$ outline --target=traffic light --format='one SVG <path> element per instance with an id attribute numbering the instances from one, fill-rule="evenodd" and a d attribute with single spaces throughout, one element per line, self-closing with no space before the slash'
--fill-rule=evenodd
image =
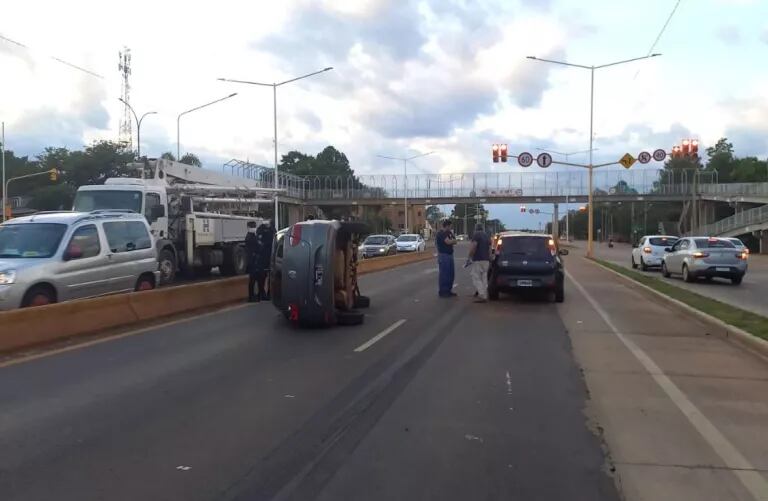
<path id="1" fill-rule="evenodd" d="M 691 156 L 695 158 L 698 157 L 698 150 L 699 142 L 696 138 L 691 140 L 690 148 Z"/>
<path id="2" fill-rule="evenodd" d="M 675 158 L 679 158 L 682 156 L 681 151 L 681 147 L 676 145 L 672 147 L 672 157 Z"/>
<path id="3" fill-rule="evenodd" d="M 522 205 L 520 207 L 520 211 L 521 213 L 525 213 L 527 211 L 526 206 Z"/>
<path id="4" fill-rule="evenodd" d="M 54 168 L 53 168 L 49 170 L 49 177 L 50 181 L 55 182 L 58 180 L 58 171 Z"/>
<path id="5" fill-rule="evenodd" d="M 500 148 L 498 144 L 493 144 L 492 149 L 492 154 L 494 164 L 499 162 L 499 152 Z"/>
<path id="6" fill-rule="evenodd" d="M 501 163 L 502 162 L 506 163 L 508 158 L 508 149 L 507 144 L 500 144 L 499 147 L 501 159 Z"/>
<path id="7" fill-rule="evenodd" d="M 684 139 L 682 142 L 682 146 L 681 151 L 682 149 L 682 155 L 687 158 L 690 154 L 690 143 L 691 143 L 689 139 Z"/>
<path id="8" fill-rule="evenodd" d="M 685 158 L 695 160 L 698 158 L 698 153 L 699 143 L 698 139 L 682 139 L 681 145 L 677 145 L 673 146 L 672 151 L 672 157 L 680 159 Z"/>
<path id="9" fill-rule="evenodd" d="M 579 212 L 583 212 L 582 213 L 587 211 L 587 206 L 580 206 L 579 208 Z"/>

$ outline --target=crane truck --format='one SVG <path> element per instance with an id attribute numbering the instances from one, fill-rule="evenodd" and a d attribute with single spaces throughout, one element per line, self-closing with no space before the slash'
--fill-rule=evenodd
<path id="1" fill-rule="evenodd" d="M 77 190 L 73 211 L 87 211 L 108 209 L 133 211 L 145 215 L 150 225 L 157 247 L 161 284 L 173 282 L 178 272 L 188 274 L 205 274 L 217 266 L 222 275 L 229 276 L 246 273 L 247 262 L 244 242 L 248 221 L 264 222 L 256 216 L 259 204 L 272 204 L 278 190 L 264 187 L 258 180 L 236 177 L 165 159 L 148 159 L 129 164 L 128 169 L 135 177 L 108 178 L 103 185 L 83 185 Z"/>

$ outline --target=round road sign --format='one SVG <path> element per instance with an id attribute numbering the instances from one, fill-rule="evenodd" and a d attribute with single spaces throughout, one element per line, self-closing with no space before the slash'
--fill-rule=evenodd
<path id="1" fill-rule="evenodd" d="M 550 154 L 548 153 L 542 153 L 537 156 L 536 161 L 540 168 L 545 168 L 549 167 L 552 163 L 552 158 Z"/>
<path id="2" fill-rule="evenodd" d="M 518 162 L 521 167 L 528 167 L 532 165 L 533 161 L 533 156 L 528 152 L 522 152 L 518 157 Z"/>
<path id="3" fill-rule="evenodd" d="M 652 159 L 651 154 L 645 151 L 642 151 L 638 156 L 638 161 L 642 164 L 647 164 Z"/>
<path id="4" fill-rule="evenodd" d="M 530 209 L 529 210 L 529 214 L 534 214 L 534 209 L 532 208 Z"/>
<path id="5" fill-rule="evenodd" d="M 535 209 L 535 214 L 539 214 L 540 213 L 540 209 Z"/>
<path id="6" fill-rule="evenodd" d="M 657 161 L 662 161 L 666 159 L 667 155 L 666 151 L 663 149 L 656 149 L 653 153 L 653 159 Z"/>

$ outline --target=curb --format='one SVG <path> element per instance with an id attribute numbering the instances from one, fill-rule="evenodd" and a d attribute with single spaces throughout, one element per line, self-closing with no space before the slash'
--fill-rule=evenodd
<path id="1" fill-rule="evenodd" d="M 612 273 L 618 276 L 634 285 L 644 289 L 664 299 L 679 308 L 703 321 L 713 324 L 726 330 L 726 339 L 735 339 L 739 344 L 763 358 L 768 359 L 768 341 L 767 341 L 737 327 L 727 323 L 719 319 L 654 289 L 610 268 L 594 260 L 583 258 L 607 271 Z"/>

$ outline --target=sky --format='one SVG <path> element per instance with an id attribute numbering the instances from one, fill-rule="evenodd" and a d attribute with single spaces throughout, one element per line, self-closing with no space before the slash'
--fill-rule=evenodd
<path id="1" fill-rule="evenodd" d="M 402 164 L 377 157 L 435 152 L 408 165 L 412 173 L 503 172 L 521 170 L 515 163 L 492 164 L 489 145 L 506 142 L 511 153 L 545 148 L 561 152 L 585 151 L 589 146 L 589 71 L 528 60 L 529 55 L 585 65 L 599 65 L 647 55 L 678 0 L 315 0 L 186 2 L 182 9 L 173 2 L 89 0 L 30 0 L 7 6 L 0 21 L 0 35 L 25 47 L 0 38 L 0 120 L 5 122 L 7 147 L 19 154 L 36 155 L 49 145 L 79 148 L 97 139 L 117 139 L 122 111 L 118 51 L 129 46 L 132 56 L 131 103 L 138 113 L 157 111 L 144 120 L 141 132 L 142 153 L 152 157 L 175 149 L 178 113 L 236 92 L 237 96 L 181 118 L 181 151 L 200 155 L 207 168 L 218 169 L 231 158 L 273 165 L 272 88 L 221 82 L 218 77 L 275 83 L 331 66 L 334 70 L 277 88 L 279 153 L 295 150 L 315 154 L 329 144 L 346 153 L 355 172 L 364 176 L 400 173 Z M 669 148 L 685 137 L 698 137 L 704 149 L 725 135 L 733 142 L 737 155 L 768 155 L 768 0 L 683 0 L 653 50 L 663 56 L 595 71 L 594 162 L 614 161 L 626 152 Z M 517 206 L 491 206 L 491 215 L 515 227 L 535 227 L 547 217 L 520 215 Z M 83 72 L 52 57 L 90 71 Z M 587 161 L 584 154 L 569 159 Z"/>

